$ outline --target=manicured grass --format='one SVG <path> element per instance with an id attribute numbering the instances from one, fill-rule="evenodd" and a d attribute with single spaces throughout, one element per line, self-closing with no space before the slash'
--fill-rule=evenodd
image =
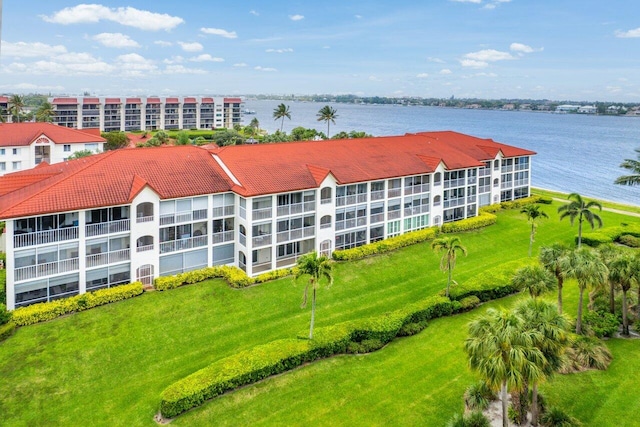
<path id="1" fill-rule="evenodd" d="M 247 289 L 233 290 L 220 281 L 210 281 L 165 292 L 156 292 L 37 325 L 21 328 L 0 346 L 0 423 L 10 425 L 153 425 L 152 417 L 158 410 L 160 392 L 171 383 L 220 358 L 271 340 L 307 334 L 310 310 L 300 310 L 303 282 L 295 285 L 287 278 Z M 435 321 L 418 336 L 400 340 L 381 351 L 367 356 L 336 357 L 219 398 L 175 420 L 178 425 L 211 425 L 225 422 L 217 414 L 230 406 L 228 423 L 297 424 L 323 424 L 334 412 L 343 418 L 331 418 L 339 424 L 386 424 L 395 419 L 394 412 L 401 412 L 409 424 L 436 425 L 424 420 L 447 420 L 461 405 L 460 394 L 474 377 L 467 369 L 461 347 L 470 314 Z M 397 309 L 407 303 L 437 293 L 444 287 L 446 276 L 438 268 L 439 261 L 427 242 L 374 258 L 336 265 L 334 287 L 318 292 L 317 327 Z M 460 258 L 453 277 L 460 282 L 504 262 L 527 256 L 529 229 L 523 214 L 513 211 L 500 213 L 498 224 L 482 231 L 460 234 L 469 256 Z M 534 249 L 559 240 L 571 243 L 577 229 L 557 220 L 556 205 L 542 206 L 551 218 L 540 224 Z M 233 401 L 264 393 L 268 400 L 234 408 Z M 614 225 L 630 219 L 610 212 L 603 212 L 604 223 Z M 364 396 L 353 406 L 349 403 L 354 395 Z M 326 378 L 326 382 L 312 382 L 313 378 Z M 333 403 L 325 408 L 327 399 L 338 399 Z M 565 311 L 573 314 L 569 303 Z"/>
<path id="2" fill-rule="evenodd" d="M 595 200 L 599 202 L 604 208 L 608 208 L 620 210 L 628 212 L 640 213 L 640 206 L 629 205 L 603 200 L 594 199 L 589 197 L 586 197 L 587 200 Z M 568 193 L 564 193 L 543 189 L 535 188 L 531 190 L 533 194 L 552 198 L 567 199 Z"/>

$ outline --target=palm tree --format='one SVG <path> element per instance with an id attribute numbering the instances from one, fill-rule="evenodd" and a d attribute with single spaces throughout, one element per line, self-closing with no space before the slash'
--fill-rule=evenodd
<path id="1" fill-rule="evenodd" d="M 534 300 L 538 296 L 554 287 L 555 283 L 553 274 L 540 265 L 536 265 L 534 266 L 527 266 L 517 270 L 511 281 L 511 282 L 517 289 L 526 290 Z"/>
<path id="2" fill-rule="evenodd" d="M 3 108 L 5 107 L 0 107 L 0 123 L 5 123 L 7 120 L 7 111 Z"/>
<path id="3" fill-rule="evenodd" d="M 564 278 L 563 261 L 569 251 L 568 247 L 560 243 L 555 243 L 550 246 L 545 246 L 541 248 L 540 253 L 539 260 L 545 269 L 555 275 L 557 281 L 558 291 L 558 310 L 561 315 L 562 313 L 563 303 L 562 298 L 562 294 Z"/>
<path id="4" fill-rule="evenodd" d="M 572 226 L 577 216 L 579 222 L 578 235 L 578 248 L 581 248 L 582 224 L 585 219 L 593 230 L 595 227 L 595 223 L 597 223 L 599 229 L 603 224 L 602 219 L 595 213 L 590 210 L 591 208 L 596 207 L 601 211 L 602 207 L 597 201 L 589 201 L 588 203 L 577 193 L 571 193 L 568 197 L 570 202 L 558 208 L 558 213 L 560 213 L 560 220 L 568 216 Z"/>
<path id="5" fill-rule="evenodd" d="M 47 101 L 42 104 L 36 111 L 36 122 L 52 122 L 55 115 L 55 111 L 53 105 Z"/>
<path id="6" fill-rule="evenodd" d="M 541 332 L 525 328 L 522 318 L 505 310 L 488 309 L 486 315 L 469 323 L 469 336 L 465 341 L 464 348 L 468 355 L 470 367 L 474 370 L 478 371 L 483 380 L 494 390 L 500 389 L 502 402 L 503 422 L 503 427 L 508 427 L 507 400 L 507 388 L 514 390 L 522 389 L 525 382 L 538 379 L 541 374 L 540 366 L 543 362 L 542 352 L 534 345 L 543 338 Z"/>
<path id="7" fill-rule="evenodd" d="M 328 105 L 326 105 L 320 109 L 316 116 L 317 116 L 317 121 L 325 121 L 328 127 L 327 130 L 327 138 L 331 137 L 330 136 L 330 122 L 335 124 L 335 120 L 338 116 L 336 110 Z"/>
<path id="8" fill-rule="evenodd" d="M 590 286 L 596 286 L 606 282 L 608 275 L 608 270 L 606 266 L 598 256 L 590 248 L 579 248 L 570 252 L 563 262 L 564 264 L 563 268 L 567 276 L 575 278 L 578 282 L 579 292 L 578 311 L 576 321 L 576 334 L 582 334 L 582 323 L 583 301 L 584 291 Z"/>
<path id="9" fill-rule="evenodd" d="M 615 314 L 615 283 L 611 276 L 611 264 L 621 253 L 620 249 L 612 243 L 606 243 L 598 246 L 598 253 L 601 259 L 610 271 L 609 272 L 608 282 L 609 286 L 609 306 L 610 313 Z"/>
<path id="10" fill-rule="evenodd" d="M 617 178 L 614 183 L 616 184 L 633 186 L 634 185 L 640 185 L 640 149 L 636 149 L 638 160 L 630 159 L 625 159 L 619 166 L 632 172 L 632 175 L 624 175 Z"/>
<path id="11" fill-rule="evenodd" d="M 612 282 L 619 285 L 622 291 L 622 305 L 623 327 L 622 334 L 628 336 L 629 336 L 628 306 L 627 293 L 635 282 L 637 285 L 640 281 L 640 260 L 628 254 L 621 254 L 610 263 L 609 276 Z"/>
<path id="12" fill-rule="evenodd" d="M 328 281 L 329 286 L 333 283 L 332 266 L 331 262 L 325 255 L 318 256 L 317 252 L 314 251 L 299 258 L 297 262 L 297 269 L 294 276 L 294 280 L 304 275 L 309 275 L 309 281 L 304 290 L 303 299 L 301 306 L 303 309 L 307 305 L 309 289 L 311 288 L 312 295 L 311 299 L 312 305 L 309 339 L 313 339 L 313 332 L 315 315 L 316 301 L 316 292 L 320 285 L 320 281 L 324 278 Z"/>
<path id="13" fill-rule="evenodd" d="M 19 95 L 13 95 L 9 100 L 9 106 L 10 104 L 9 110 L 15 122 L 20 122 L 20 115 L 24 106 L 24 98 Z"/>
<path id="14" fill-rule="evenodd" d="M 532 251 L 532 246 L 534 241 L 536 228 L 536 220 L 543 218 L 548 218 L 548 216 L 545 212 L 540 210 L 540 206 L 535 204 L 530 204 L 523 207 L 520 212 L 525 214 L 529 223 L 531 224 L 530 238 L 528 256 L 531 257 Z"/>
<path id="15" fill-rule="evenodd" d="M 254 117 L 249 124 L 249 127 L 254 129 L 255 132 L 253 133 L 257 133 L 259 131 L 259 127 L 260 125 L 259 120 L 255 117 Z"/>
<path id="16" fill-rule="evenodd" d="M 274 110 L 273 114 L 274 120 L 277 120 L 282 119 L 281 127 L 280 131 L 282 132 L 284 122 L 284 118 L 288 118 L 290 121 L 291 117 L 291 116 L 289 108 L 290 107 L 281 102 Z"/>
<path id="17" fill-rule="evenodd" d="M 460 237 L 454 236 L 452 237 L 444 237 L 436 239 L 432 242 L 431 249 L 438 253 L 442 253 L 440 264 L 440 269 L 444 272 L 448 272 L 448 278 L 446 290 L 446 296 L 449 297 L 450 293 L 450 286 L 452 282 L 452 271 L 455 267 L 458 251 L 467 256 L 467 251 L 465 247 L 461 245 Z"/>
<path id="18" fill-rule="evenodd" d="M 547 301 L 530 299 L 518 304 L 515 309 L 515 314 L 519 315 L 524 321 L 524 325 L 526 329 L 539 331 L 542 336 L 533 343 L 541 352 L 544 357 L 538 367 L 543 374 L 532 381 L 532 403 L 531 407 L 532 417 L 532 425 L 537 427 L 539 410 L 538 405 L 538 385 L 540 381 L 548 378 L 559 369 L 562 363 L 562 355 L 568 343 L 569 321 L 559 313 L 557 307 Z"/>

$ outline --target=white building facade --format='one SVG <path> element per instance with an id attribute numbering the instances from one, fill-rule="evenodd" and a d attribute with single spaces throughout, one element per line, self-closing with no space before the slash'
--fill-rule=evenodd
<path id="1" fill-rule="evenodd" d="M 84 203 L 83 195 L 56 210 L 56 202 L 50 201 L 49 212 L 29 215 L 28 191 L 22 196 L 0 193 L 0 217 L 7 222 L 7 305 L 9 309 L 139 280 L 150 285 L 154 278 L 216 265 L 236 265 L 251 276 L 274 270 L 293 266 L 301 255 L 314 250 L 329 256 L 335 250 L 351 248 L 446 222 L 476 216 L 481 206 L 529 196 L 531 160 L 533 152 L 492 142 L 488 149 L 481 148 L 483 159 L 476 160 L 467 155 L 423 158 L 424 172 L 397 176 L 372 176 L 381 168 L 390 172 L 413 169 L 408 159 L 399 159 L 393 147 L 408 148 L 421 137 L 414 135 L 389 139 L 372 148 L 380 139 L 275 144 L 261 147 L 228 147 L 210 151 L 194 147 L 174 147 L 122 150 L 87 166 L 76 166 L 71 161 L 66 184 L 51 184 L 50 194 L 88 182 L 81 177 L 121 164 L 121 183 L 130 183 L 121 192 L 128 199 L 122 203 L 71 209 Z M 195 161 L 183 171 L 194 176 L 187 179 L 194 187 L 177 197 L 167 197 L 167 191 L 180 192 L 182 183 L 154 181 L 157 170 L 147 170 L 149 177 L 143 177 L 133 153 L 143 161 L 149 158 L 160 159 L 155 166 L 162 169 L 168 163 Z M 335 163 L 326 168 L 304 164 L 301 154 L 310 162 L 323 162 L 322 152 L 339 150 L 345 143 L 363 147 L 362 161 L 379 151 L 378 164 L 369 171 L 360 168 L 364 163 L 339 166 L 340 152 L 333 153 Z M 261 167 L 276 169 L 285 165 L 270 165 L 269 150 L 279 159 L 286 151 L 290 161 L 300 165 L 301 174 L 289 167 L 282 178 L 288 182 L 270 182 L 268 174 L 256 173 Z M 259 192 L 255 186 L 283 189 L 291 187 L 288 191 Z M 473 164 L 449 170 L 447 164 L 461 161 Z M 116 198 L 119 181 L 115 178 L 110 198 Z M 464 136 L 485 146 L 490 141 Z M 453 133 L 445 137 L 454 141 L 459 134 Z M 353 181 L 346 181 L 344 172 L 351 174 Z M 314 183 L 301 186 L 304 180 Z"/>

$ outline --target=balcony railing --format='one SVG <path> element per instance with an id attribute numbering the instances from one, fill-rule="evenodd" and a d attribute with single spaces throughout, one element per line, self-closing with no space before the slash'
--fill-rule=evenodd
<path id="1" fill-rule="evenodd" d="M 198 210 L 181 212 L 176 213 L 164 214 L 160 216 L 160 225 L 166 225 L 170 224 L 188 222 L 205 219 L 207 218 L 207 209 L 202 209 Z"/>
<path id="2" fill-rule="evenodd" d="M 154 249 L 154 245 L 152 244 L 149 245 L 139 246 L 136 248 L 136 252 L 141 252 L 150 251 Z"/>
<path id="3" fill-rule="evenodd" d="M 479 176 L 481 177 L 490 176 L 491 174 L 491 169 L 489 168 L 483 168 L 479 169 Z"/>
<path id="4" fill-rule="evenodd" d="M 393 188 L 388 190 L 388 198 L 400 197 L 402 190 L 401 188 Z"/>
<path id="5" fill-rule="evenodd" d="M 61 241 L 76 239 L 78 238 L 78 226 L 70 227 L 51 230 L 20 234 L 20 230 L 15 231 L 16 235 L 14 235 L 14 247 L 17 248 L 28 246 L 38 245 Z"/>
<path id="6" fill-rule="evenodd" d="M 501 169 L 501 173 L 505 173 L 512 172 L 513 170 L 513 165 L 508 165 L 506 166 L 502 166 Z"/>
<path id="7" fill-rule="evenodd" d="M 529 164 L 527 163 L 522 163 L 515 165 L 515 171 L 528 170 L 529 168 Z"/>
<path id="8" fill-rule="evenodd" d="M 86 255 L 86 267 L 89 268 L 107 264 L 128 261 L 130 260 L 130 249 L 125 249 L 114 251 L 96 254 Z"/>
<path id="9" fill-rule="evenodd" d="M 383 190 L 379 190 L 377 191 L 372 191 L 371 194 L 371 200 L 374 201 L 384 199 L 385 195 L 385 191 Z"/>
<path id="10" fill-rule="evenodd" d="M 399 219 L 401 216 L 401 210 L 399 209 L 395 210 L 388 211 L 387 216 L 388 220 Z"/>
<path id="11" fill-rule="evenodd" d="M 154 216 L 152 215 L 150 216 L 140 216 L 136 217 L 136 222 L 139 223 L 151 222 L 154 220 Z"/>
<path id="12" fill-rule="evenodd" d="M 523 179 L 521 180 L 515 180 L 514 183 L 514 187 L 528 186 L 528 179 Z"/>
<path id="13" fill-rule="evenodd" d="M 52 275 L 77 270 L 79 267 L 79 258 L 70 258 L 70 259 L 40 264 L 17 268 L 15 269 L 14 279 L 16 282 Z"/>
<path id="14" fill-rule="evenodd" d="M 260 263 L 254 263 L 252 266 L 252 271 L 254 274 L 257 273 L 266 271 L 271 269 L 271 262 L 269 261 L 270 262 Z"/>
<path id="15" fill-rule="evenodd" d="M 447 200 L 444 201 L 444 208 L 449 208 L 464 205 L 465 201 L 464 197 L 460 198 Z"/>
<path id="16" fill-rule="evenodd" d="M 415 206 L 407 208 L 404 209 L 404 215 L 405 217 L 409 216 L 416 215 L 423 213 L 428 213 L 429 211 L 429 205 L 422 205 L 418 206 Z"/>
<path id="17" fill-rule="evenodd" d="M 404 187 L 404 194 L 406 195 L 424 193 L 429 192 L 429 184 L 420 184 L 422 185 L 418 185 L 408 186 Z"/>
<path id="18" fill-rule="evenodd" d="M 296 203 L 298 204 L 293 204 L 278 206 L 277 209 L 277 216 L 282 216 L 298 214 L 303 212 L 303 204 L 301 203 Z"/>
<path id="19" fill-rule="evenodd" d="M 269 245 L 272 243 L 272 235 L 270 234 L 264 234 L 266 235 L 257 236 L 252 238 L 252 243 L 253 247 L 259 247 Z"/>
<path id="20" fill-rule="evenodd" d="M 291 256 L 283 258 L 278 258 L 276 261 L 276 268 L 283 268 L 295 265 L 297 261 L 298 257 L 299 256 Z"/>
<path id="21" fill-rule="evenodd" d="M 460 179 L 445 180 L 444 183 L 444 188 L 448 188 L 464 186 L 465 182 L 464 178 L 458 178 Z"/>
<path id="22" fill-rule="evenodd" d="M 467 199 L 467 203 L 470 204 L 475 203 L 476 201 L 476 195 L 471 195 L 473 196 L 468 196 Z"/>
<path id="23" fill-rule="evenodd" d="M 199 236 L 177 240 L 165 242 L 160 243 L 160 253 L 167 253 L 182 250 L 205 246 L 207 245 L 207 236 L 205 235 L 203 236 Z"/>
<path id="24" fill-rule="evenodd" d="M 484 186 L 479 186 L 478 188 L 478 192 L 481 193 L 486 193 L 490 192 L 491 185 L 486 185 Z"/>
<path id="25" fill-rule="evenodd" d="M 213 210 L 213 217 L 231 216 L 234 215 L 234 206 L 225 206 L 223 207 L 214 207 Z"/>
<path id="26" fill-rule="evenodd" d="M 272 217 L 272 209 L 270 206 L 269 208 L 255 209 L 252 212 L 252 220 L 258 220 L 267 219 Z"/>
<path id="27" fill-rule="evenodd" d="M 278 243 L 286 241 L 295 240 L 300 238 L 313 236 L 315 233 L 315 226 L 307 226 L 307 227 L 285 231 L 277 233 L 276 238 Z"/>
<path id="28" fill-rule="evenodd" d="M 130 230 L 130 219 L 123 219 L 121 220 L 91 224 L 86 225 L 86 236 L 89 237 L 105 234 L 125 232 Z"/>
<path id="29" fill-rule="evenodd" d="M 378 223 L 384 221 L 384 213 L 380 213 L 376 214 L 372 214 L 370 217 L 370 222 L 371 224 Z"/>
<path id="30" fill-rule="evenodd" d="M 477 181 L 477 177 L 473 176 L 469 176 L 467 181 L 467 185 L 472 185 L 476 183 Z"/>
<path id="31" fill-rule="evenodd" d="M 212 237 L 212 243 L 215 244 L 234 240 L 234 230 L 230 230 L 224 232 L 214 233 Z"/>
<path id="32" fill-rule="evenodd" d="M 512 188 L 513 181 L 506 181 L 501 183 L 501 189 Z"/>

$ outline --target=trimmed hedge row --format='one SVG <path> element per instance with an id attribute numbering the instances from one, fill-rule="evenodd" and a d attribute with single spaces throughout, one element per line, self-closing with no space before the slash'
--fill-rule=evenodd
<path id="1" fill-rule="evenodd" d="M 5 323 L 7 324 L 0 325 L 0 341 L 4 340 L 13 334 L 16 328 L 16 324 L 15 323 L 10 321 L 11 322 Z"/>
<path id="2" fill-rule="evenodd" d="M 50 320 L 68 313 L 81 311 L 98 306 L 130 298 L 142 294 L 143 290 L 143 285 L 139 282 L 135 282 L 130 284 L 118 286 L 111 288 L 94 291 L 75 296 L 18 308 L 12 312 L 12 321 L 18 326 L 24 326 Z"/>
<path id="3" fill-rule="evenodd" d="M 497 216 L 491 213 L 481 211 L 477 216 L 457 221 L 444 223 L 441 227 L 441 231 L 444 233 L 454 233 L 474 230 L 486 227 L 495 224 L 497 220 Z"/>
<path id="4" fill-rule="evenodd" d="M 371 255 L 384 253 L 425 241 L 434 239 L 438 233 L 437 228 L 426 228 L 424 229 L 415 231 L 376 242 L 353 248 L 344 250 L 340 250 L 334 251 L 332 256 L 334 260 L 338 261 L 359 260 Z"/>
<path id="5" fill-rule="evenodd" d="M 593 232 L 587 232 L 582 234 L 582 243 L 583 243 L 589 246 L 596 247 L 600 245 L 617 241 L 624 235 L 629 235 L 635 237 L 640 237 L 640 224 L 636 223 L 632 223 L 632 224 L 610 227 L 603 228 Z M 576 244 L 578 240 L 578 235 L 575 238 Z"/>
<path id="6" fill-rule="evenodd" d="M 295 368 L 305 363 L 340 353 L 368 351 L 378 349 L 395 338 L 404 326 L 413 324 L 452 313 L 459 304 L 443 297 L 434 296 L 395 311 L 371 318 L 346 322 L 314 330 L 314 340 L 298 339 L 283 339 L 264 344 L 217 361 L 206 367 L 174 383 L 162 392 L 160 410 L 163 417 L 172 418 L 225 392 Z"/>
<path id="7" fill-rule="evenodd" d="M 511 284 L 511 279 L 517 270 L 528 265 L 533 265 L 537 263 L 537 259 L 533 258 L 525 258 L 505 263 L 493 268 L 489 269 L 461 284 L 450 287 L 450 299 L 467 303 L 471 303 L 465 299 L 469 297 L 474 296 L 483 302 L 503 297 L 518 291 L 518 289 Z M 445 290 L 440 292 L 444 294 Z"/>
<path id="8" fill-rule="evenodd" d="M 157 277 L 154 281 L 154 289 L 163 291 L 176 288 L 186 284 L 191 284 L 214 278 L 223 278 L 231 287 L 238 288 L 243 288 L 254 284 L 261 283 L 292 275 L 295 268 L 280 269 L 265 273 L 253 278 L 249 277 L 244 271 L 236 266 L 220 266 L 208 267 L 201 269 L 170 276 Z"/>
<path id="9" fill-rule="evenodd" d="M 486 206 L 480 208 L 479 212 L 495 213 L 501 210 L 517 209 L 521 208 L 526 205 L 537 203 L 546 204 L 550 204 L 553 200 L 536 195 L 510 201 L 506 201 Z"/>

